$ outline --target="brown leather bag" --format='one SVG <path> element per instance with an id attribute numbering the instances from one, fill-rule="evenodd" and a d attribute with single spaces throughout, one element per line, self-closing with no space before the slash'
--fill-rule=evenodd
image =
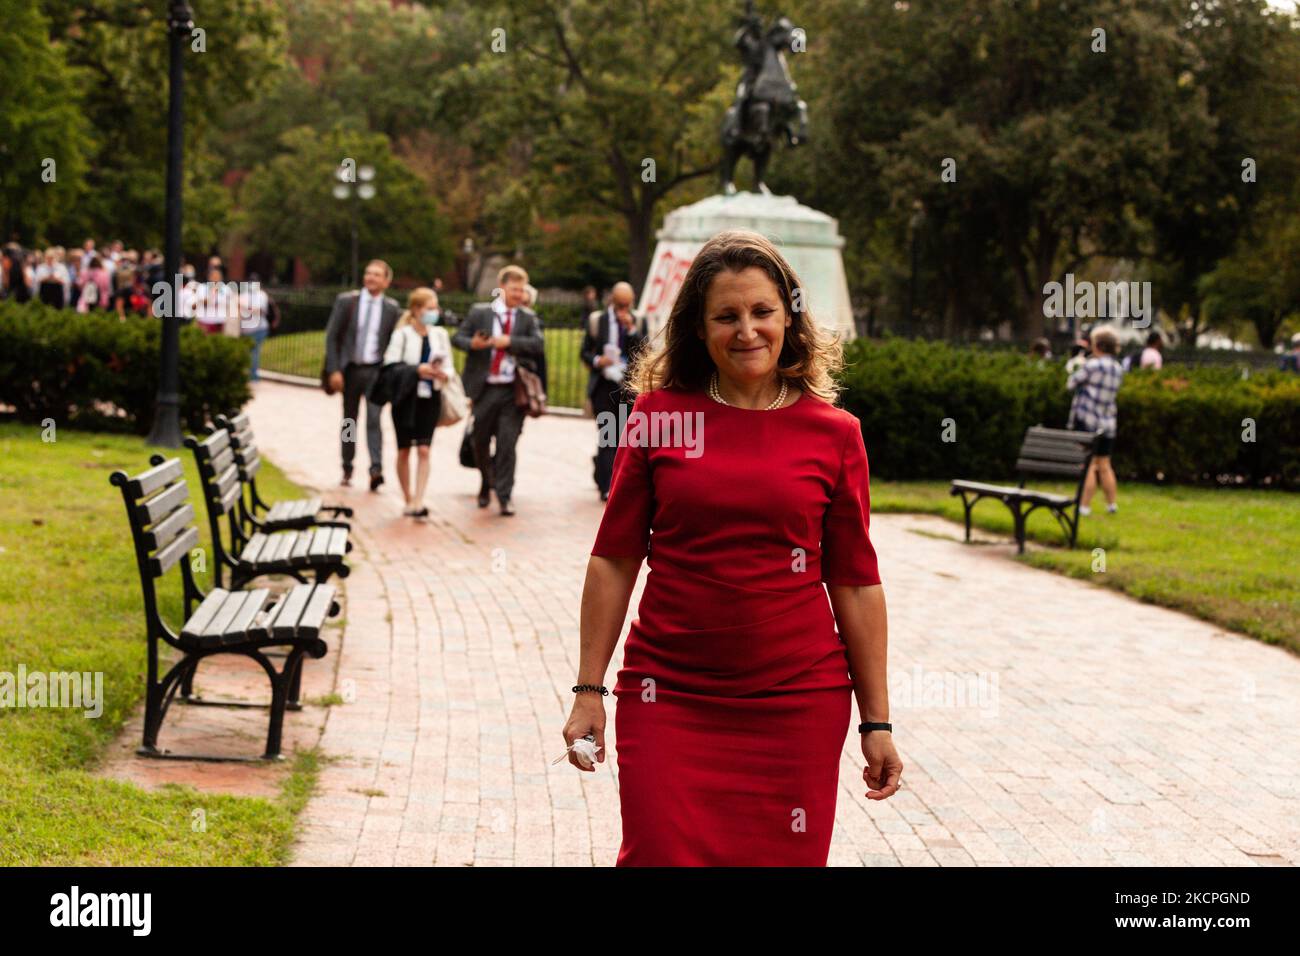
<path id="1" fill-rule="evenodd" d="M 535 373 L 521 364 L 517 364 L 515 369 L 514 388 L 515 406 L 526 409 L 527 417 L 538 417 L 545 413 L 547 397 L 543 389 L 540 377 Z"/>

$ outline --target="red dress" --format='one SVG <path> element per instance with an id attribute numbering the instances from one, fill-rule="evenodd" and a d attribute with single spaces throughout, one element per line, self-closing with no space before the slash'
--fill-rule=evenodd
<path id="1" fill-rule="evenodd" d="M 648 557 L 649 573 L 614 688 L 616 745 L 623 837 L 616 865 L 825 866 L 833 827 L 840 756 L 851 720 L 852 682 L 824 584 L 871 585 L 881 582 L 870 537 L 868 463 L 859 423 L 853 415 L 807 393 L 784 408 L 767 411 L 723 406 L 702 392 L 669 388 L 638 396 L 616 455 L 610 492 L 592 555 Z"/>

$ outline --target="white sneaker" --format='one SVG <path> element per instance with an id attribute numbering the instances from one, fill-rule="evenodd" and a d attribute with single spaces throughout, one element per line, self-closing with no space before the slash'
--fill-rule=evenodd
<path id="1" fill-rule="evenodd" d="M 1085 516 L 1091 515 L 1091 508 L 1088 506 L 1084 506 L 1080 505 L 1078 510 L 1079 514 Z"/>
<path id="2" fill-rule="evenodd" d="M 1117 503 L 1112 503 L 1107 506 L 1107 512 L 1113 514 L 1118 512 Z"/>

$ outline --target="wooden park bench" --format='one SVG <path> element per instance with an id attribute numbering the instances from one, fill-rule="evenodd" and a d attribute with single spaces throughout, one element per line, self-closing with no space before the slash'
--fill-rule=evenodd
<path id="1" fill-rule="evenodd" d="M 266 589 L 244 591 L 215 588 L 204 594 L 195 581 L 190 558 L 200 539 L 180 460 L 153 456 L 151 469 L 133 477 L 115 470 L 109 481 L 121 490 L 131 528 L 142 587 L 148 646 L 145 724 L 140 754 L 152 757 L 214 761 L 280 758 L 284 711 L 296 697 L 303 657 L 323 658 L 328 649 L 319 634 L 327 618 L 340 613 L 333 584 L 298 584 L 279 596 Z M 158 749 L 157 740 L 164 717 L 182 685 L 190 682 L 200 663 L 213 655 L 234 653 L 251 657 L 263 667 L 271 682 L 271 700 L 269 706 L 270 719 L 265 751 L 260 758 L 234 756 L 174 753 Z M 174 632 L 160 614 L 156 581 L 178 565 L 183 583 L 184 619 L 179 632 Z M 181 655 L 160 679 L 162 643 L 174 648 Z M 279 672 L 264 651 L 275 646 L 287 652 Z"/>
<path id="2" fill-rule="evenodd" d="M 288 575 L 307 584 L 306 574 L 314 571 L 316 583 L 325 583 L 332 576 L 346 577 L 350 570 L 343 557 L 351 547 L 348 528 L 325 525 L 277 532 L 247 530 L 241 522 L 238 505 L 242 498 L 242 486 L 227 429 L 219 428 L 202 441 L 188 436 L 184 442 L 194 453 L 208 515 L 212 541 L 214 581 L 222 588 L 224 571 L 229 570 L 232 588 L 240 588 L 257 577 L 280 574 Z M 229 547 L 225 542 L 222 529 L 223 518 L 226 522 Z"/>
<path id="3" fill-rule="evenodd" d="M 1024 552 L 1027 516 L 1038 507 L 1049 509 L 1066 535 L 1071 549 L 1076 544 L 1078 525 L 1078 508 L 1087 472 L 1091 462 L 1098 433 L 1033 426 L 1027 430 L 1016 463 L 1016 470 L 1021 476 L 1018 487 L 995 485 L 966 480 L 955 480 L 951 482 L 950 495 L 961 495 L 965 512 L 965 538 L 968 543 L 971 537 L 971 513 L 975 504 L 983 498 L 999 498 L 1012 512 L 1019 554 Z M 1026 475 L 1048 476 L 1077 480 L 1074 496 L 1069 496 L 1024 488 Z"/>
<path id="4" fill-rule="evenodd" d="M 232 416 L 216 416 L 216 426 L 227 430 L 240 481 L 245 489 L 238 502 L 239 518 L 247 534 L 259 531 L 266 533 L 285 530 L 299 530 L 316 526 L 351 527 L 345 519 L 353 515 L 352 508 L 338 505 L 323 505 L 319 496 L 269 504 L 262 499 L 256 486 L 256 475 L 260 468 L 261 458 L 253 437 L 249 416 L 245 412 Z"/>

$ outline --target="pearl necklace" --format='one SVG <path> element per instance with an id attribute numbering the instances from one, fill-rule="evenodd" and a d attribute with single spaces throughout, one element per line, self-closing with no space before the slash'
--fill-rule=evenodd
<path id="1" fill-rule="evenodd" d="M 709 383 L 709 394 L 717 403 L 733 407 L 721 397 L 719 389 L 719 380 L 718 373 L 714 372 Z M 776 399 L 762 410 L 772 410 L 782 405 L 788 393 L 788 383 L 782 378 L 780 390 Z"/>

